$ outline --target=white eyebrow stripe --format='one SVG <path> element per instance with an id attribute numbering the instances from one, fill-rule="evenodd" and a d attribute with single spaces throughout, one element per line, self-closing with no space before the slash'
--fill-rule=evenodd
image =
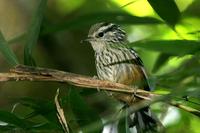
<path id="1" fill-rule="evenodd" d="M 109 28 L 113 26 L 114 25 L 116 24 L 110 23 L 110 24 L 106 26 L 101 26 L 103 27 L 99 28 L 99 31 L 102 31 L 100 32 L 104 31 Z"/>

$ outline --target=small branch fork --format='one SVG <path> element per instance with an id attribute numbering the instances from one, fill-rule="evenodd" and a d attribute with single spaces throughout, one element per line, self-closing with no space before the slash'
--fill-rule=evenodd
<path id="1" fill-rule="evenodd" d="M 0 73 L 0 82 L 14 81 L 18 82 L 19 81 L 43 81 L 60 82 L 67 83 L 71 84 L 75 86 L 79 86 L 85 88 L 95 89 L 98 88 L 102 90 L 117 92 L 130 94 L 134 94 L 138 97 L 149 101 L 151 102 L 148 104 L 154 103 L 156 99 L 162 99 L 160 100 L 156 100 L 157 101 L 164 101 L 165 99 L 161 97 L 165 97 L 166 96 L 159 95 L 152 92 L 146 91 L 141 89 L 137 89 L 136 93 L 135 91 L 136 89 L 132 87 L 125 85 L 117 83 L 95 79 L 91 77 L 76 74 L 57 70 L 53 69 L 42 68 L 36 67 L 32 67 L 21 65 L 19 65 L 14 68 L 9 71 L 11 72 L 4 73 Z M 200 117 L 200 111 L 189 107 L 187 107 L 178 103 L 171 102 L 167 101 L 170 105 L 180 108 L 186 111 L 196 115 Z"/>

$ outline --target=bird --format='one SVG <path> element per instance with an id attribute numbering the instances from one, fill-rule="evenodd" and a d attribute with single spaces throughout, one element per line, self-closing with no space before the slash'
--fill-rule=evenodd
<path id="1" fill-rule="evenodd" d="M 90 43 L 95 53 L 95 60 L 97 75 L 98 78 L 102 80 L 107 80 L 109 81 L 123 84 L 128 85 L 137 89 L 143 89 L 147 91 L 151 90 L 148 82 L 147 75 L 145 71 L 143 63 L 141 59 L 137 53 L 133 48 L 129 48 L 127 44 L 129 43 L 127 39 L 126 33 L 119 25 L 109 22 L 100 22 L 92 25 L 90 29 L 86 40 Z M 130 114 L 129 127 L 135 127 L 137 133 L 150 132 L 158 132 L 160 123 L 159 124 L 158 119 L 153 116 L 150 107 L 145 107 L 132 114 Z M 134 106 L 134 103 L 142 99 L 135 98 L 134 94 L 128 95 L 123 93 L 113 92 L 108 92 L 108 94 L 115 98 L 125 105 L 124 107 Z"/>

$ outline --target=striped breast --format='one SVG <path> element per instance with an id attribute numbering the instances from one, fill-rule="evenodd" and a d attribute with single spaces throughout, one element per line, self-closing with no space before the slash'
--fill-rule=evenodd
<path id="1" fill-rule="evenodd" d="M 135 55 L 134 56 L 134 51 L 133 51 L 130 49 L 122 47 L 123 48 L 115 48 L 111 47 L 107 48 L 100 53 L 96 53 L 96 64 L 97 74 L 99 78 L 103 80 L 107 80 L 124 84 L 134 86 L 141 87 L 144 89 L 148 88 L 146 81 L 145 73 L 140 59 Z M 144 82 L 145 80 L 145 84 Z"/>

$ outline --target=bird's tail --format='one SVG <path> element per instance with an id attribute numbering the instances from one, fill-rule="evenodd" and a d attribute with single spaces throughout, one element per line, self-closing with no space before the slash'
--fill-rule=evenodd
<path id="1" fill-rule="evenodd" d="M 142 109 L 141 109 L 130 116 L 129 125 L 130 128 L 134 128 L 134 130 L 138 133 L 152 133 L 163 132 L 163 128 L 164 129 L 161 123 L 151 112 L 149 108 L 150 107 L 146 107 Z"/>

